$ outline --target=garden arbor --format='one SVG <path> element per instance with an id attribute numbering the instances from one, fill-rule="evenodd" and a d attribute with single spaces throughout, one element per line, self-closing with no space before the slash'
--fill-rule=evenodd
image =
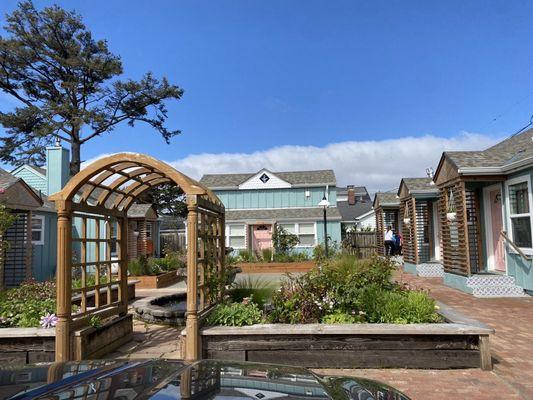
<path id="1" fill-rule="evenodd" d="M 148 190 L 158 185 L 171 183 L 179 186 L 186 195 L 188 211 L 187 224 L 187 299 L 185 357 L 190 360 L 199 359 L 199 318 L 220 298 L 223 281 L 225 250 L 224 206 L 210 190 L 163 162 L 146 155 L 131 153 L 120 153 L 100 159 L 83 169 L 70 180 L 61 191 L 51 196 L 58 214 L 57 299 L 56 361 L 65 361 L 79 358 L 80 350 L 75 346 L 84 346 L 84 340 L 73 340 L 74 333 L 87 328 L 91 322 L 118 318 L 127 314 L 127 243 L 128 233 L 127 212 L 138 197 Z M 118 287 L 118 295 L 113 294 Z"/>

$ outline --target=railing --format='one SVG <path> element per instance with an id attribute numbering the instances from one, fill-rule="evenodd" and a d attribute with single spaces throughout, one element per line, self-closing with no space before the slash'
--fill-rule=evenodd
<path id="1" fill-rule="evenodd" d="M 507 235 L 505 231 L 501 231 L 500 234 L 513 249 L 526 261 L 528 262 L 531 261 L 531 257 L 529 257 L 512 241 Z"/>

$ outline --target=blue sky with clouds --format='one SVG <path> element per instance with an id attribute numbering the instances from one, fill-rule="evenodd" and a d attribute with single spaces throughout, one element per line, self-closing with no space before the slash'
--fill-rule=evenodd
<path id="1" fill-rule="evenodd" d="M 404 175 L 423 175 L 425 166 L 436 164 L 443 149 L 481 149 L 524 126 L 533 112 L 533 26 L 531 19 L 533 3 L 518 1 L 372 1 L 209 1 L 70 0 L 57 3 L 78 10 L 96 38 L 107 38 L 111 49 L 124 59 L 125 77 L 140 78 L 145 71 L 153 71 L 156 76 L 166 76 L 185 90 L 183 100 L 169 104 L 169 126 L 184 131 L 168 145 L 146 126 L 120 126 L 114 133 L 95 139 L 83 148 L 83 159 L 89 160 L 102 154 L 123 151 L 145 152 L 170 162 L 197 178 L 203 173 L 257 170 L 264 166 L 276 170 L 319 168 L 334 168 L 341 183 L 366 184 L 373 190 L 394 185 Z M 16 0 L 2 0 L 0 10 L 4 14 L 16 7 Z M 0 109 L 12 108 L 12 102 L 0 95 Z M 35 0 L 37 7 L 49 5 L 51 1 Z"/>

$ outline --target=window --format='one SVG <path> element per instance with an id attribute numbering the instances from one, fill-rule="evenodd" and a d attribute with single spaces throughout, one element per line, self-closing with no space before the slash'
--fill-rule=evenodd
<path id="1" fill-rule="evenodd" d="M 299 243 L 296 247 L 312 247 L 316 245 L 315 232 L 315 223 L 280 223 L 279 225 L 288 232 L 297 235 L 299 239 Z"/>
<path id="2" fill-rule="evenodd" d="M 226 225 L 226 246 L 231 247 L 235 249 L 242 249 L 246 247 L 246 225 Z"/>
<path id="3" fill-rule="evenodd" d="M 508 228 L 511 239 L 518 247 L 528 250 L 530 254 L 533 253 L 531 207 L 531 195 L 530 197 L 531 183 L 528 177 L 521 177 L 509 181 L 507 184 L 507 199 L 509 215 L 509 224 Z"/>
<path id="4" fill-rule="evenodd" d="M 146 233 L 146 237 L 147 239 L 151 239 L 152 235 L 152 224 L 153 223 L 147 222 L 145 226 Z"/>
<path id="5" fill-rule="evenodd" d="M 31 231 L 32 239 L 32 244 L 37 245 L 43 245 L 44 243 L 44 227 L 45 223 L 44 220 L 44 216 L 40 215 L 34 215 L 33 217 L 32 215 L 31 225 L 32 233 Z"/>

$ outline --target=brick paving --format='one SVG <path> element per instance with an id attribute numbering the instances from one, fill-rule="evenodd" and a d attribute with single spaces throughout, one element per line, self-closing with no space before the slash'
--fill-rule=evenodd
<path id="1" fill-rule="evenodd" d="M 496 332 L 491 339 L 491 347 L 494 365 L 494 371 L 482 371 L 478 369 L 444 370 L 382 369 L 354 369 L 315 370 L 322 374 L 354 376 L 382 381 L 404 392 L 414 400 L 430 399 L 434 400 L 465 399 L 471 400 L 498 399 L 510 399 L 533 400 L 533 297 L 515 298 L 480 299 L 445 286 L 440 278 L 421 278 L 400 272 L 396 278 L 404 281 L 415 287 L 428 289 L 432 297 L 455 308 L 459 311 L 492 327 Z M 143 358 L 181 358 L 181 348 L 179 338 L 179 329 L 147 324 L 136 321 L 134 326 L 135 334 L 134 341 L 123 346 L 109 357 L 126 359 Z"/>

